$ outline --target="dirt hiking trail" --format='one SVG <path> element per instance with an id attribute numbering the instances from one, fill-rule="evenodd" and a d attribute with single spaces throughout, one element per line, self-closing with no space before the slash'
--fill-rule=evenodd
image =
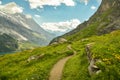
<path id="1" fill-rule="evenodd" d="M 71 45 L 68 46 L 68 47 L 71 51 L 72 49 L 74 54 L 70 56 L 64 58 L 58 61 L 53 67 L 50 73 L 50 75 L 49 80 L 61 80 L 62 74 L 62 72 L 67 61 L 71 58 L 76 54 L 76 50 L 75 52 L 71 47 Z"/>

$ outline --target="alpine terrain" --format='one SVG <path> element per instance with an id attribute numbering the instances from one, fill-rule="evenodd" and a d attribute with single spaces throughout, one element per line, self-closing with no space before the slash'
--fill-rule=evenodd
<path id="1" fill-rule="evenodd" d="M 12 54 L 8 54 L 2 55 L 0 57 L 0 80 L 120 80 L 120 27 L 120 0 L 102 0 L 102 2 L 99 8 L 93 16 L 87 21 L 86 21 L 79 25 L 73 30 L 63 35 L 52 40 L 51 41 L 48 46 L 40 47 L 33 49 L 23 51 Z M 7 14 L 1 12 L 0 14 L 5 16 L 0 16 L 0 20 L 4 21 L 0 23 L 1 27 L 1 32 L 5 31 L 5 34 L 3 34 L 0 37 L 10 37 L 10 41 L 13 42 L 14 40 L 14 44 L 8 44 L 13 46 L 12 50 L 13 49 L 17 47 L 16 42 L 17 35 L 19 35 L 20 36 L 18 40 L 19 41 L 23 40 L 25 41 L 29 41 L 33 42 L 41 41 L 41 37 L 38 37 L 39 32 L 37 30 L 33 30 L 31 26 L 26 23 L 25 21 L 25 24 L 21 19 L 23 19 L 22 15 L 18 15 L 17 13 L 15 18 L 11 17 L 14 15 L 5 15 Z M 12 25 L 17 26 L 17 30 L 14 26 L 14 30 Z M 10 35 L 12 35 L 15 39 L 11 38 Z M 44 37 L 41 35 L 43 39 L 47 39 Z M 15 31 L 11 31 L 11 29 L 13 30 Z M 27 20 L 24 20 L 30 22 L 26 19 Z M 30 24 L 33 25 L 33 23 Z M 19 22 L 18 20 L 19 17 Z M 2 20 L 7 20 L 5 21 Z M 21 33 L 18 32 L 23 32 Z M 36 40 L 37 37 L 37 41 Z"/>

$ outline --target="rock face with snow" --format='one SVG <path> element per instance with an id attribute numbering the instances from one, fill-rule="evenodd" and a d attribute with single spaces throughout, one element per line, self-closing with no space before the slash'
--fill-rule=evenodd
<path id="1" fill-rule="evenodd" d="M 18 41 L 19 42 L 27 42 L 25 41 L 32 43 L 42 45 L 47 45 L 49 42 L 53 37 L 51 34 L 43 30 L 32 18 L 27 16 L 28 15 L 19 14 L 21 13 L 12 14 L 6 13 L 2 11 L 0 11 L 0 33 L 4 33 L 12 37 Z"/>

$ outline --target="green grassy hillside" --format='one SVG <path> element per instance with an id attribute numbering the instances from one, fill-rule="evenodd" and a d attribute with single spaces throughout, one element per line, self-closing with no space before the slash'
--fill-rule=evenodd
<path id="1" fill-rule="evenodd" d="M 2 56 L 1 54 L 0 59 L 0 80 L 25 80 L 23 79 L 28 80 L 46 80 L 48 78 L 50 69 L 52 68 L 53 64 L 57 63 L 55 62 L 62 58 L 69 55 L 70 52 L 68 51 L 67 46 L 68 44 L 67 43 L 65 44 L 49 46 L 40 48 L 38 48 L 31 50 L 27 50 L 19 53 L 11 54 L 7 54 Z M 34 57 L 35 59 L 28 60 L 30 57 Z M 41 56 L 43 57 L 40 57 Z"/>
<path id="2" fill-rule="evenodd" d="M 120 62 L 119 64 L 120 58 L 120 45 L 117 44 L 120 44 L 120 30 L 112 32 L 109 34 L 108 34 L 100 36 L 93 36 L 86 39 L 81 40 L 71 43 L 72 47 L 76 52 L 77 50 L 77 55 L 68 61 L 64 69 L 63 74 L 63 80 L 91 80 L 89 79 L 98 80 L 119 80 L 120 78 L 120 66 L 119 68 Z M 49 73 L 54 64 L 60 59 L 70 54 L 68 48 L 67 50 L 68 43 L 63 43 L 65 44 L 61 44 L 44 47 L 38 48 L 31 50 L 29 50 L 22 52 L 14 54 L 1 55 L 0 58 L 0 79 L 3 80 L 16 80 L 14 79 L 21 80 L 25 79 L 30 80 L 44 80 L 48 79 Z M 97 75 L 96 74 L 91 77 L 90 76 L 88 72 L 88 67 L 89 63 L 88 62 L 86 53 L 85 48 L 86 45 L 90 43 L 94 43 L 93 47 L 91 49 L 93 59 L 94 58 L 100 59 L 102 61 L 98 63 L 95 64 L 100 68 L 101 71 L 102 72 Z M 36 56 L 35 59 L 28 61 L 28 59 L 32 56 Z M 37 56 L 43 55 L 44 53 L 44 56 L 40 58 L 37 58 Z"/>
<path id="3" fill-rule="evenodd" d="M 76 42 L 74 42 L 72 47 L 77 51 L 77 55 L 68 61 L 68 62 L 65 67 L 63 73 L 64 73 L 63 75 L 63 79 L 61 80 L 118 80 L 120 79 L 119 75 L 120 77 L 120 66 L 119 68 L 120 62 L 119 64 L 120 60 L 120 30 L 112 32 L 109 34 L 108 34 L 100 36 L 95 36 L 85 39 L 84 41 L 80 40 Z M 94 43 L 93 47 L 92 48 L 91 47 L 92 57 L 100 60 L 100 62 L 96 62 L 95 65 L 97 65 L 101 71 L 99 74 L 95 74 L 91 76 L 89 74 L 88 69 L 89 63 L 87 62 L 89 62 L 87 58 L 85 48 L 87 44 L 89 44 L 90 43 Z"/>

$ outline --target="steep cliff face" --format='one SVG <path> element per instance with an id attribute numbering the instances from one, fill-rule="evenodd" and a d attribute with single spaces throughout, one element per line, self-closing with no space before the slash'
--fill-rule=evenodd
<path id="1" fill-rule="evenodd" d="M 86 21 L 78 26 L 77 28 L 69 32 L 62 36 L 56 38 L 51 41 L 51 43 L 58 40 L 58 38 L 63 37 L 71 41 L 78 40 L 84 38 L 89 37 L 93 35 L 100 35 L 108 33 L 112 31 L 120 29 L 120 8 L 119 10 L 120 6 L 120 0 L 103 0 L 99 8 L 95 14 L 87 21 Z"/>

